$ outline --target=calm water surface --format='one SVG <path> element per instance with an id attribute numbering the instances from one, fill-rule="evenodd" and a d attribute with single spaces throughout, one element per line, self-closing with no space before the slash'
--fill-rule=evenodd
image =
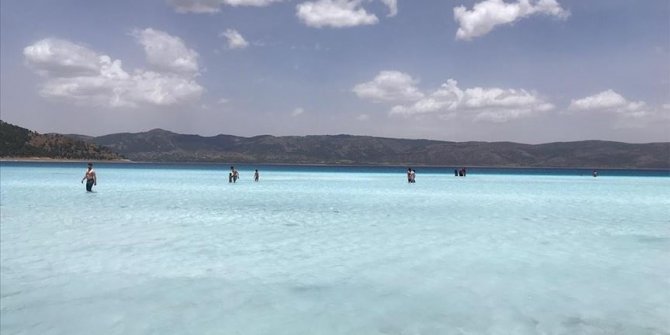
<path id="1" fill-rule="evenodd" d="M 242 167 L 239 183 L 228 184 L 226 165 L 145 165 L 105 164 L 96 166 L 99 178 L 95 193 L 87 194 L 81 181 L 86 165 L 2 163 L 0 170 L 0 334 L 504 334 L 670 334 L 670 178 L 667 171 L 603 171 L 594 179 L 587 170 L 470 170 L 466 178 L 453 177 L 453 169 L 417 169 L 417 184 L 407 184 L 403 168 L 260 167 L 261 181 L 254 184 L 252 167 Z"/>

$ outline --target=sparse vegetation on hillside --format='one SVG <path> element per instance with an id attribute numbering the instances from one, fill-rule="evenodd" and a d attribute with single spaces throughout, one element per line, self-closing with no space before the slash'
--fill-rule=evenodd
<path id="1" fill-rule="evenodd" d="M 312 164 L 428 165 L 449 166 L 549 167 L 622 168 L 670 168 L 670 143 L 634 144 L 604 141 L 588 141 L 553 143 L 534 145 L 506 142 L 453 142 L 426 140 L 416 140 L 344 135 L 326 136 L 270 136 L 240 137 L 225 135 L 207 137 L 179 134 L 159 129 L 146 132 L 115 134 L 92 138 L 93 142 L 110 148 L 133 160 L 144 161 L 185 161 L 261 163 Z"/>
<path id="2" fill-rule="evenodd" d="M 120 133 L 97 137 L 76 135 L 40 134 L 2 121 L 0 131 L 0 157 L 44 157 L 64 159 L 116 160 L 124 157 L 136 161 L 179 162 L 227 162 L 250 163 L 399 165 L 475 166 L 524 167 L 607 168 L 651 168 L 670 169 L 670 142 L 635 144 L 604 141 L 563 142 L 534 145 L 506 142 L 452 142 L 428 140 L 416 140 L 344 135 L 302 136 L 288 136 L 278 137 L 266 135 L 251 137 L 220 135 L 209 137 L 179 134 L 159 129 L 138 133 Z"/>
<path id="3" fill-rule="evenodd" d="M 42 134 L 20 127 L 16 126 L 0 120 L 0 157 L 28 158 L 31 157 L 43 158 L 64 159 L 105 160 L 118 160 L 123 158 L 118 154 L 107 148 L 94 144 L 70 138 L 63 135 L 55 134 Z"/>

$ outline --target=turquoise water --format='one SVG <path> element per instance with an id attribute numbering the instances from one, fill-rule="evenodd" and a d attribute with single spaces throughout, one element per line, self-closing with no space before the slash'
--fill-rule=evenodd
<path id="1" fill-rule="evenodd" d="M 405 168 L 327 168 L 261 167 L 261 182 L 253 183 L 251 167 L 243 167 L 239 183 L 228 184 L 226 165 L 137 165 L 109 164 L 97 166 L 99 181 L 94 193 L 87 194 L 82 183 L 84 164 L 3 164 L 0 168 L 0 248 L 1 334 L 670 334 L 670 179 L 666 172 L 601 171 L 598 178 L 589 177 L 590 171 L 563 170 L 534 173 L 469 170 L 467 178 L 453 177 L 453 169 L 417 169 L 417 184 L 406 184 Z"/>

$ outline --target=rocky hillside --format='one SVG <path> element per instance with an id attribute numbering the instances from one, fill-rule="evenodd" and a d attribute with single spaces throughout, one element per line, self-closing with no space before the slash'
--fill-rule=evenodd
<path id="1" fill-rule="evenodd" d="M 327 136 L 271 136 L 241 137 L 226 135 L 207 137 L 179 134 L 159 129 L 146 132 L 113 134 L 88 139 L 94 143 L 111 148 L 132 160 L 145 161 L 191 161 L 257 163 L 320 164 L 430 165 L 455 166 L 545 167 L 626 168 L 670 168 L 670 143 L 633 144 L 603 141 L 562 142 L 534 145 L 506 142 L 450 142 L 426 140 L 415 140 L 343 135 Z"/>
<path id="2" fill-rule="evenodd" d="M 41 134 L 5 122 L 0 120 L 0 157 L 9 158 L 41 158 L 64 159 L 101 160 L 116 160 L 123 159 L 123 157 L 109 149 L 95 144 L 71 138 L 67 136 L 56 134 Z"/>
<path id="3" fill-rule="evenodd" d="M 120 133 L 96 137 L 76 135 L 41 134 L 0 121 L 0 157 L 31 157 L 68 159 L 113 160 L 125 157 L 134 161 L 177 162 L 275 163 L 292 164 L 411 165 L 525 167 L 606 168 L 647 168 L 670 169 L 670 143 L 631 144 L 618 142 L 596 141 L 562 142 L 533 145 L 508 142 L 451 142 L 427 140 L 416 140 L 344 135 L 294 136 L 270 136 L 240 137 L 229 135 L 220 135 L 208 137 L 180 134 L 159 129 L 138 133 Z"/>

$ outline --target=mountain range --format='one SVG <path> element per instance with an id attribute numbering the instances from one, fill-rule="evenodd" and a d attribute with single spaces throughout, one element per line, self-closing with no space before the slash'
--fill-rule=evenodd
<path id="1" fill-rule="evenodd" d="M 509 142 L 454 142 L 430 140 L 402 139 L 347 135 L 275 136 L 265 135 L 250 137 L 227 135 L 206 136 L 180 134 L 160 129 L 155 129 L 146 132 L 134 133 L 120 133 L 95 137 L 72 134 L 68 135 L 48 134 L 58 138 L 62 136 L 78 143 L 92 144 L 103 150 L 108 150 L 133 161 L 174 162 L 215 162 L 238 163 L 303 164 L 358 165 L 424 165 L 449 166 L 545 167 L 584 168 L 647 168 L 670 169 L 670 142 L 635 144 L 606 141 L 591 141 L 559 142 L 533 145 Z M 86 159 L 99 159 L 92 156 Z M 3 143 L 2 157 L 5 152 Z"/>

